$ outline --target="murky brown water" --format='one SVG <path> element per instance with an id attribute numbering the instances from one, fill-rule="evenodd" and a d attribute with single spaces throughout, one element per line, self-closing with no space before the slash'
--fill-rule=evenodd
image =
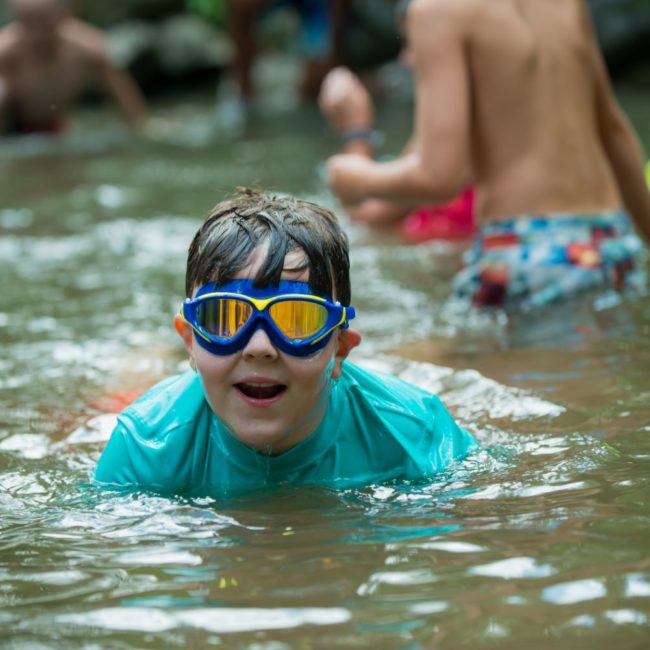
<path id="1" fill-rule="evenodd" d="M 459 248 L 436 244 L 408 248 L 351 226 L 354 295 L 365 340 L 355 360 L 390 370 L 438 392 L 457 417 L 482 442 L 482 451 L 432 485 L 391 485 L 339 492 L 311 488 L 287 489 L 225 501 L 188 501 L 100 492 L 87 481 L 111 424 L 100 399 L 109 392 L 139 390 L 184 364 L 183 355 L 170 323 L 182 296 L 185 252 L 202 215 L 236 185 L 254 183 L 333 204 L 318 177 L 319 164 L 334 146 L 313 110 L 268 118 L 239 143 L 210 133 L 210 112 L 205 101 L 159 111 L 172 127 L 163 143 L 131 142 L 91 120 L 67 143 L 3 143 L 0 152 L 0 344 L 0 646 L 15 649 L 245 648 L 259 650 L 299 648 L 542 648 L 639 649 L 648 647 L 650 606 L 650 380 L 650 297 L 585 301 L 510 323 L 486 319 L 471 323 L 442 309 Z M 648 98 L 629 88 L 621 95 L 649 144 Z M 394 150 L 407 130 L 407 107 L 395 106 L 383 115 Z"/>

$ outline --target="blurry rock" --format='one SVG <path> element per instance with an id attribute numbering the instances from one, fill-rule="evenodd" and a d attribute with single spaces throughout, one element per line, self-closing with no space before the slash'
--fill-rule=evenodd
<path id="1" fill-rule="evenodd" d="M 108 34 L 112 60 L 122 67 L 127 68 L 145 91 L 153 93 L 202 80 L 216 82 L 223 68 L 231 62 L 232 48 L 229 37 L 200 17 L 187 14 L 179 14 L 157 23 L 151 23 L 140 20 L 130 20 L 110 28 Z"/>
<path id="2" fill-rule="evenodd" d="M 156 44 L 156 29 L 152 24 L 142 21 L 133 20 L 119 24 L 108 31 L 109 40 L 109 48 L 111 59 L 114 63 L 122 67 L 130 67 L 135 61 L 146 53 L 154 51 Z"/>
<path id="3" fill-rule="evenodd" d="M 346 40 L 346 56 L 351 67 L 358 71 L 375 67 L 393 60 L 397 57 L 402 45 L 402 40 L 398 30 L 395 13 L 395 0 L 357 0 L 349 5 L 352 18 L 348 27 L 348 34 Z"/>
<path id="4" fill-rule="evenodd" d="M 613 74 L 618 74 L 629 68 L 650 63 L 650 2 L 646 0 L 588 0 L 597 30 L 600 43 L 602 47 L 608 64 Z"/>
<path id="5" fill-rule="evenodd" d="M 172 74 L 182 75 L 197 69 L 220 69 L 231 62 L 233 54 L 233 49 L 230 39 L 200 17 L 189 14 L 178 14 L 163 22 L 158 32 L 156 45 L 158 57 L 162 68 Z"/>
<path id="6" fill-rule="evenodd" d="M 186 0 L 106 0 L 102 1 L 94 0 L 81 3 L 81 14 L 85 19 L 98 26 L 104 28 L 125 21 L 133 19 L 153 20 L 155 21 L 174 13 L 181 13 L 186 7 Z"/>
<path id="7" fill-rule="evenodd" d="M 160 66 L 156 56 L 156 42 L 157 38 L 156 29 L 153 24 L 137 20 L 130 20 L 111 28 L 108 32 L 110 58 L 118 66 L 129 70 L 133 76 L 142 87 L 147 90 L 159 82 L 161 74 Z"/>

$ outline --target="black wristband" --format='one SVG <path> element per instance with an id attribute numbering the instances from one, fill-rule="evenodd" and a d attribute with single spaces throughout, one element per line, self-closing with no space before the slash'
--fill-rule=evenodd
<path id="1" fill-rule="evenodd" d="M 360 140 L 368 142 L 372 146 L 381 146 L 384 140 L 382 132 L 369 128 L 352 128 L 343 131 L 340 136 L 342 145 L 344 146 L 354 141 Z"/>

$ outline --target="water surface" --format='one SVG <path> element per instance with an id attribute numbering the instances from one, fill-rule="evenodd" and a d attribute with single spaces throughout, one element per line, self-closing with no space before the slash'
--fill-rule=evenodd
<path id="1" fill-rule="evenodd" d="M 313 109 L 270 116 L 237 141 L 213 130 L 210 102 L 195 97 L 180 106 L 159 107 L 160 142 L 130 141 L 104 117 L 89 116 L 67 142 L 3 142 L 0 152 L 0 344 L 0 626 L 5 647 L 13 649 L 180 648 L 220 647 L 277 650 L 292 648 L 543 648 L 638 649 L 647 647 L 650 610 L 650 537 L 648 461 L 650 457 L 650 297 L 600 296 L 507 323 L 502 317 L 466 318 L 443 308 L 461 248 L 438 243 L 412 247 L 348 224 L 352 246 L 354 302 L 365 339 L 354 360 L 388 370 L 435 391 L 482 444 L 482 451 L 430 484 L 391 484 L 344 491 L 291 487 L 229 500 L 188 500 L 99 491 L 87 482 L 111 425 L 109 394 L 138 392 L 186 364 L 170 320 L 182 299 L 186 248 L 204 213 L 235 186 L 253 183 L 335 205 L 319 177 L 322 161 L 335 145 Z M 395 104 L 381 115 L 393 151 L 408 131 L 408 106 Z M 620 94 L 649 145 L 648 95 L 626 87 Z"/>

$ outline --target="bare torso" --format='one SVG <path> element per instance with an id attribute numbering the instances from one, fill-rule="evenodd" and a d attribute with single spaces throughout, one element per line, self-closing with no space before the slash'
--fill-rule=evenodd
<path id="1" fill-rule="evenodd" d="M 472 168 L 483 197 L 481 215 L 483 220 L 526 214 L 580 213 L 621 208 L 622 202 L 616 180 L 600 138 L 596 102 L 596 76 L 591 49 L 591 38 L 578 0 L 461 0 L 469 5 L 467 15 L 473 18 L 465 27 L 468 31 L 472 133 Z"/>
<path id="2" fill-rule="evenodd" d="M 328 162 L 328 183 L 349 211 L 372 200 L 384 202 L 390 209 L 390 220 L 403 214 L 392 208 L 429 203 L 443 203 L 458 195 L 469 182 L 479 187 L 478 218 L 482 221 L 530 215 L 583 214 L 626 209 L 646 240 L 650 243 L 650 197 L 643 172 L 645 156 L 631 124 L 616 102 L 585 0 L 413 0 L 406 15 L 406 30 L 416 83 L 416 106 L 413 145 L 398 158 L 388 162 L 374 161 L 362 152 L 334 155 Z M 359 220 L 374 221 L 367 215 Z"/>
<path id="3" fill-rule="evenodd" d="M 21 124 L 37 129 L 63 123 L 70 107 L 89 86 L 101 82 L 103 60 L 103 37 L 100 32 L 74 19 L 67 19 L 59 28 L 60 36 L 57 48 L 47 55 L 33 52 L 21 40 L 20 30 L 11 24 L 0 33 L 0 67 L 7 86 L 9 107 L 14 118 Z"/>

